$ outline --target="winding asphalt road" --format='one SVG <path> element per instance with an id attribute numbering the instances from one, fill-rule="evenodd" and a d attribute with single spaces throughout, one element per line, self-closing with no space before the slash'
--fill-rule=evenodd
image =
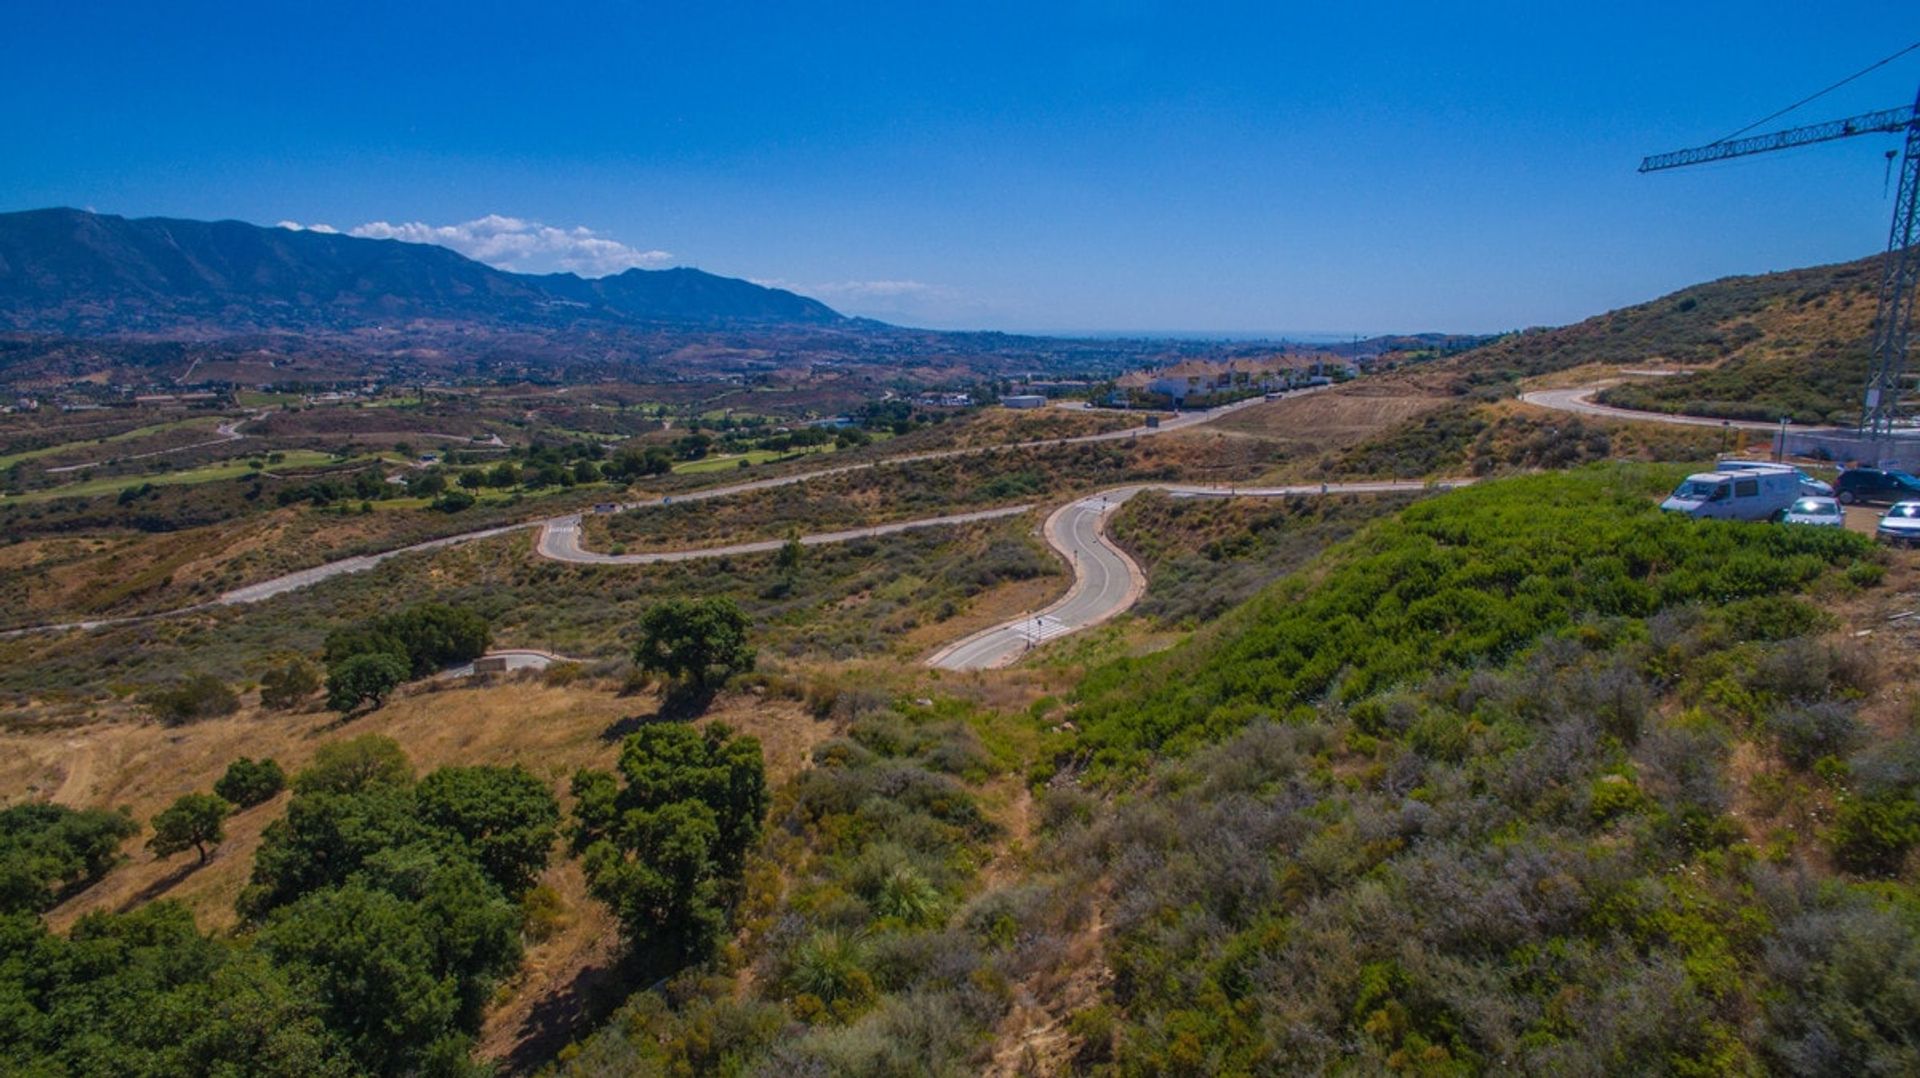
<path id="1" fill-rule="evenodd" d="M 1522 402 L 1561 411 L 1612 419 L 1673 425 L 1718 428 L 1727 427 L 1744 430 L 1772 432 L 1778 428 L 1778 422 L 1734 420 L 1627 409 L 1596 403 L 1590 398 L 1614 383 L 1610 382 L 1570 388 L 1524 392 L 1518 397 Z M 1793 430 L 1800 432 L 1832 429 L 1796 425 Z"/>
<path id="2" fill-rule="evenodd" d="M 365 571 L 392 557 L 425 552 L 529 529 L 551 530 L 578 525 L 578 514 L 483 529 L 404 546 L 380 553 L 348 557 L 279 576 L 225 592 L 211 600 L 153 614 L 63 622 L 0 631 L 0 639 L 50 632 L 81 631 L 146 622 L 219 607 L 256 603 L 311 586 L 341 575 Z M 1176 415 L 1155 426 L 1142 426 L 1095 434 L 907 454 L 883 459 L 618 504 L 620 510 L 724 497 L 895 464 L 979 455 L 1024 448 L 1112 441 L 1160 435 L 1199 425 L 1263 402 L 1260 396 L 1213 409 Z M 222 442 L 245 437 L 237 429 L 244 418 L 221 428 Z M 581 551 L 580 561 L 596 562 L 617 557 Z M 883 526 L 891 532 L 925 524 L 908 523 Z M 682 557 L 713 556 L 706 553 L 682 552 Z M 1321 391 L 1318 387 L 1289 394 L 1295 396 Z M 648 555 L 627 555 L 618 557 L 644 559 Z M 803 537 L 803 542 L 822 540 Z"/>
<path id="3" fill-rule="evenodd" d="M 261 418 L 265 413 L 253 412 L 241 418 L 225 421 L 216 427 L 217 438 L 176 447 L 134 454 L 122 457 L 113 457 L 106 460 L 47 468 L 46 475 L 68 473 L 110 464 L 139 460 L 237 441 L 247 437 L 238 429 L 242 424 Z"/>
<path id="4" fill-rule="evenodd" d="M 1136 563 L 1104 535 L 1108 517 L 1129 499 L 1145 490 L 1161 490 L 1178 497 L 1291 497 L 1327 494 L 1369 494 L 1447 490 L 1473 482 L 1470 478 L 1432 482 L 1374 482 L 1271 487 L 1206 486 L 1155 483 L 1124 486 L 1088 496 L 1061 507 L 1048 518 L 1044 532 L 1047 541 L 1073 564 L 1074 583 L 1062 598 L 1038 612 L 1022 616 L 974 634 L 938 650 L 926 660 L 928 666 L 950 670 L 971 670 L 1007 666 L 1041 643 L 1103 623 L 1130 608 L 1145 590 L 1146 576 Z"/>

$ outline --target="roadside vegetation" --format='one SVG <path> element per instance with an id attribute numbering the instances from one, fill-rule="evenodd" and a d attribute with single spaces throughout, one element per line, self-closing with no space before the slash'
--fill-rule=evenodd
<path id="1" fill-rule="evenodd" d="M 1370 521 L 1400 511 L 1418 497 L 1397 495 L 1305 496 L 1281 500 L 1181 498 L 1149 490 L 1130 499 L 1109 521 L 1108 534 L 1141 565 L 1148 578 L 1147 591 L 1132 611 L 1135 616 L 1189 629 L 1209 623 L 1253 596 L 1270 583 L 1300 569 L 1327 547 L 1345 538 Z"/>
<path id="2" fill-rule="evenodd" d="M 1377 523 L 1175 650 L 1098 669 L 1085 680 L 1047 777 L 1047 864 L 1060 892 L 1101 910 L 1112 985 L 1070 1016 L 1081 1068 L 1175 1074 L 1341 1067 L 1461 1074 L 1499 1066 L 1553 1072 L 1903 1071 L 1917 1064 L 1911 986 L 1920 970 L 1920 916 L 1883 878 L 1912 879 L 1915 819 L 1912 721 L 1870 738 L 1857 710 L 1881 686 L 1876 664 L 1822 610 L 1881 579 L 1876 554 L 1859 535 L 1687 521 L 1659 515 L 1649 501 L 1665 473 L 1614 466 L 1466 488 Z"/>
<path id="3" fill-rule="evenodd" d="M 1374 479 L 1460 476 L 1483 477 L 1546 469 L 1565 469 L 1605 460 L 1668 462 L 1710 460 L 1716 453 L 1737 448 L 1725 432 L 1705 427 L 1680 427 L 1621 422 L 1546 411 L 1509 402 L 1491 403 L 1450 403 L 1298 467 L 1295 474 L 1332 479 Z"/>

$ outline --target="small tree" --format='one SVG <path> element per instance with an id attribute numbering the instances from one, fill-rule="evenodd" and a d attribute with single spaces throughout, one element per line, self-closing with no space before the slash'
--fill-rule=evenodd
<path id="1" fill-rule="evenodd" d="M 188 848 L 194 848 L 202 865 L 208 860 L 210 848 L 215 847 L 224 839 L 223 821 L 233 808 L 224 798 L 211 794 L 190 793 L 180 797 L 170 806 L 155 816 L 151 822 L 154 833 L 147 846 L 159 857 L 169 857 Z"/>
<path id="2" fill-rule="evenodd" d="M 804 546 L 796 529 L 790 531 L 776 558 L 776 567 L 782 576 L 790 580 L 798 574 L 804 555 Z"/>
<path id="3" fill-rule="evenodd" d="M 746 615 L 731 598 L 717 597 L 690 600 L 672 599 L 650 608 L 641 618 L 641 638 L 634 652 L 635 663 L 645 670 L 685 680 L 697 689 L 711 688 L 735 674 L 753 669 L 755 652 L 746 639 L 750 623 Z"/>
<path id="4" fill-rule="evenodd" d="M 214 785 L 214 792 L 220 797 L 240 808 L 249 808 L 269 800 L 285 788 L 287 779 L 283 770 L 277 762 L 271 758 L 255 761 L 247 757 L 241 757 L 231 762 L 225 773 Z"/>
<path id="5" fill-rule="evenodd" d="M 376 787 L 405 787 L 413 782 L 412 765 L 398 742 L 389 737 L 369 734 L 321 746 L 308 766 L 296 775 L 292 784 L 299 794 L 321 793 L 354 794 Z"/>
<path id="6" fill-rule="evenodd" d="M 297 707 L 321 687 L 321 680 L 316 668 L 304 660 L 296 658 L 282 666 L 271 669 L 261 677 L 260 697 L 262 705 L 275 710 L 291 710 Z"/>
<path id="7" fill-rule="evenodd" d="M 728 908 L 738 889 L 747 853 L 757 841 L 769 802 L 761 746 L 756 738 L 735 735 L 718 722 L 700 731 L 681 723 L 646 726 L 625 741 L 616 773 L 583 769 L 574 776 L 574 846 L 581 851 L 590 892 L 613 908 L 636 951 L 654 958 L 679 962 L 708 953 L 722 936 Z"/>
<path id="8" fill-rule="evenodd" d="M 238 696 L 217 677 L 207 672 L 192 676 L 175 686 L 148 692 L 141 698 L 151 713 L 166 726 L 181 725 L 231 714 L 239 708 Z"/>
<path id="9" fill-rule="evenodd" d="M 346 657 L 331 668 L 327 683 L 328 707 L 346 714 L 367 702 L 378 708 L 392 690 L 406 680 L 409 671 L 405 662 L 391 653 L 369 652 Z"/>

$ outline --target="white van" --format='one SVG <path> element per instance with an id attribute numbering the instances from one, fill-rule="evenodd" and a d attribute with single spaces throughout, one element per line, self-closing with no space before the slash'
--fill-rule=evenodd
<path id="1" fill-rule="evenodd" d="M 1799 477 L 1789 470 L 1766 470 L 1700 473 L 1689 476 L 1661 505 L 1662 510 L 1684 513 L 1697 519 L 1723 519 L 1749 521 L 1771 520 L 1786 510 L 1800 495 Z"/>
<path id="2" fill-rule="evenodd" d="M 1792 472 L 1800 480 L 1801 492 L 1804 496 L 1832 497 L 1833 493 L 1832 485 L 1816 478 L 1794 465 L 1768 461 L 1723 460 L 1716 463 L 1715 470 L 1722 473 L 1738 471 L 1746 472 L 1780 470 Z"/>

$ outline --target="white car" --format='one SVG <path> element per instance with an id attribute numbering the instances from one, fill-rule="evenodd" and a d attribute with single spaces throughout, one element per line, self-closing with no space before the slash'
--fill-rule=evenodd
<path id="1" fill-rule="evenodd" d="M 1876 535 L 1882 541 L 1909 546 L 1920 542 L 1920 501 L 1902 501 L 1891 506 L 1881 518 L 1876 529 Z"/>
<path id="2" fill-rule="evenodd" d="M 1784 523 L 1817 526 L 1844 527 L 1844 512 L 1838 502 L 1831 497 L 1803 497 L 1798 499 L 1784 511 L 1781 519 Z"/>
<path id="3" fill-rule="evenodd" d="M 1880 527 L 1874 528 L 1874 534 L 1880 537 L 1880 542 L 1890 542 L 1912 546 L 1920 543 L 1920 502 L 1896 502 L 1880 516 Z"/>

